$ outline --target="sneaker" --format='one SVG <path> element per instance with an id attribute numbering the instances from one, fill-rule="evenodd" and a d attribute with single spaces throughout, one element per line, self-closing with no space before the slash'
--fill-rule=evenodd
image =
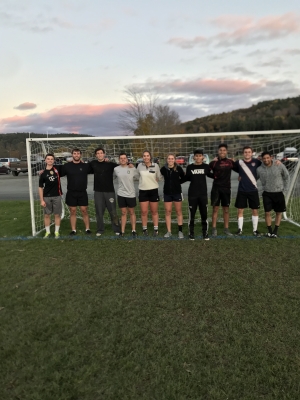
<path id="1" fill-rule="evenodd" d="M 72 230 L 69 235 L 71 236 L 75 236 L 76 235 L 76 231 Z"/>
<path id="2" fill-rule="evenodd" d="M 184 239 L 184 235 L 182 231 L 179 231 L 178 234 L 178 238 L 180 239 Z"/>
<path id="3" fill-rule="evenodd" d="M 239 228 L 236 233 L 235 235 L 238 236 L 242 236 L 243 233 L 241 229 Z"/>
<path id="4" fill-rule="evenodd" d="M 207 241 L 210 240 L 209 235 L 208 237 L 208 232 L 203 232 L 203 239 Z"/>
<path id="5" fill-rule="evenodd" d="M 257 237 L 261 237 L 261 234 L 256 230 L 257 231 L 253 231 L 253 235 Z"/>
<path id="6" fill-rule="evenodd" d="M 212 237 L 217 237 L 217 229 L 216 228 L 212 228 Z"/>
<path id="7" fill-rule="evenodd" d="M 119 237 L 121 234 L 120 232 L 116 232 L 115 235 Z"/>
<path id="8" fill-rule="evenodd" d="M 85 233 L 88 235 L 90 235 L 92 233 L 90 229 L 86 229 Z"/>
<path id="9" fill-rule="evenodd" d="M 153 237 L 157 237 L 158 235 L 158 230 L 154 230 L 153 233 Z"/>
<path id="10" fill-rule="evenodd" d="M 59 232 L 55 232 L 54 235 L 55 239 L 59 239 L 60 237 L 60 233 Z"/>
<path id="11" fill-rule="evenodd" d="M 190 240 L 194 241 L 195 239 L 194 234 L 191 234 L 190 232 L 189 236 L 189 240 Z"/>
<path id="12" fill-rule="evenodd" d="M 100 237 L 102 234 L 103 233 L 97 232 L 96 235 L 96 237 Z"/>
<path id="13" fill-rule="evenodd" d="M 144 230 L 143 231 L 143 236 L 148 236 L 148 230 L 146 229 Z"/>
<path id="14" fill-rule="evenodd" d="M 278 235 L 274 233 L 272 233 L 271 238 L 278 238 Z"/>
<path id="15" fill-rule="evenodd" d="M 46 239 L 50 237 L 50 232 L 46 232 L 43 238 Z"/>
<path id="16" fill-rule="evenodd" d="M 234 236 L 229 230 L 230 229 L 226 228 L 224 230 L 224 234 L 227 236 L 231 237 Z"/>
<path id="17" fill-rule="evenodd" d="M 118 237 L 124 237 L 125 235 L 125 233 L 123 232 L 119 233 L 121 234 L 115 234 L 120 236 Z"/>
<path id="18" fill-rule="evenodd" d="M 132 231 L 132 234 L 133 238 L 137 238 L 137 232 L 136 231 Z"/>
<path id="19" fill-rule="evenodd" d="M 172 237 L 172 233 L 171 232 L 167 232 L 164 236 L 164 238 L 168 238 Z M 155 231 L 154 230 L 154 232 L 155 232 Z"/>
<path id="20" fill-rule="evenodd" d="M 271 238 L 272 237 L 272 233 L 268 232 L 265 234 L 265 237 Z"/>

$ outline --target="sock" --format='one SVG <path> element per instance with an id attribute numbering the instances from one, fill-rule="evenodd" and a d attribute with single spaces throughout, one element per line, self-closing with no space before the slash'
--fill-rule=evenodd
<path id="1" fill-rule="evenodd" d="M 181 232 L 182 232 L 182 228 L 183 226 L 182 225 L 178 225 L 178 231 Z"/>
<path id="2" fill-rule="evenodd" d="M 132 230 L 132 234 L 134 232 L 136 232 L 136 230 Z"/>
<path id="3" fill-rule="evenodd" d="M 157 231 L 158 230 L 158 226 L 154 226 L 154 230 Z"/>
<path id="4" fill-rule="evenodd" d="M 268 233 L 272 234 L 272 226 L 267 226 L 268 230 Z"/>
<path id="5" fill-rule="evenodd" d="M 55 232 L 59 232 L 60 226 L 56 226 L 55 224 Z"/>
<path id="6" fill-rule="evenodd" d="M 147 226 L 144 226 L 142 227 L 143 231 L 147 230 Z"/>
<path id="7" fill-rule="evenodd" d="M 279 226 L 275 225 L 275 227 L 273 231 L 274 232 L 272 233 L 277 235 L 278 230 Z"/>
<path id="8" fill-rule="evenodd" d="M 244 218 L 243 217 L 239 217 L 238 220 L 238 230 L 239 228 L 242 232 L 243 228 L 243 222 Z"/>
<path id="9" fill-rule="evenodd" d="M 257 231 L 258 223 L 258 216 L 252 216 L 252 220 L 253 230 L 254 232 Z"/>
<path id="10" fill-rule="evenodd" d="M 45 226 L 46 232 L 49 233 L 50 233 L 50 226 Z"/>

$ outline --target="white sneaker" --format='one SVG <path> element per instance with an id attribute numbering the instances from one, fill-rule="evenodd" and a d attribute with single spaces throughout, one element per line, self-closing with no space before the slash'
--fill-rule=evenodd
<path id="1" fill-rule="evenodd" d="M 171 232 L 167 232 L 164 236 L 164 238 L 168 238 L 172 237 L 172 233 Z"/>
<path id="2" fill-rule="evenodd" d="M 182 231 L 179 231 L 178 234 L 178 238 L 180 239 L 184 239 L 184 236 Z"/>

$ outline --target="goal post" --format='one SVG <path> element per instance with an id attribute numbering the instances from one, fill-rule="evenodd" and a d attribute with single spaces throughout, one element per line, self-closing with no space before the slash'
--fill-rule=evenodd
<path id="1" fill-rule="evenodd" d="M 82 152 L 82 159 L 85 163 L 94 158 L 94 149 L 103 146 L 109 159 L 117 162 L 119 153 L 124 152 L 132 158 L 134 164 L 138 162 L 144 150 L 149 150 L 154 158 L 159 158 L 160 168 L 165 164 L 167 153 L 173 153 L 181 158 L 184 169 L 192 158 L 193 150 L 202 149 L 209 162 L 216 156 L 219 143 L 226 143 L 228 147 L 228 157 L 236 159 L 243 158 L 243 146 L 252 146 L 254 153 L 254 157 L 259 157 L 260 153 L 267 150 L 271 152 L 275 159 L 283 159 L 283 154 L 286 148 L 293 148 L 297 150 L 298 156 L 286 164 L 290 174 L 291 182 L 286 198 L 287 202 L 287 210 L 284 216 L 286 220 L 300 226 L 300 163 L 299 159 L 300 143 L 300 130 L 234 132 L 229 133 L 223 132 L 217 133 L 138 136 L 112 136 L 82 137 L 75 135 L 71 137 L 59 137 L 55 135 L 42 138 L 26 138 L 27 159 L 29 160 L 40 157 L 44 158 L 47 153 L 53 153 L 60 163 L 68 162 L 73 148 L 79 148 Z M 44 229 L 43 216 L 43 211 L 39 201 L 38 190 L 38 177 L 28 161 L 28 168 L 32 233 L 34 237 Z M 238 181 L 238 175 L 232 171 L 232 203 L 230 211 L 230 221 L 237 221 L 237 213 L 233 206 L 237 191 Z M 88 180 L 89 213 L 91 221 L 95 221 L 95 213 L 93 201 L 93 175 L 89 175 Z M 184 222 L 188 220 L 187 190 L 189 182 L 182 185 L 184 195 L 183 208 Z M 61 181 L 64 198 L 67 190 L 67 180 L 64 176 Z M 251 211 L 247 208 L 244 213 L 244 221 L 251 220 Z M 161 206 L 159 216 L 160 223 L 164 221 L 164 212 Z M 136 206 L 137 222 L 141 222 L 140 209 Z M 70 212 L 64 203 L 63 213 L 67 218 Z M 208 188 L 208 198 L 210 198 L 211 179 L 207 178 Z M 263 206 L 259 212 L 259 219 L 264 220 Z M 105 222 L 110 223 L 109 215 L 105 213 Z M 163 182 L 160 182 L 159 193 L 162 194 Z M 261 186 L 258 180 L 258 189 L 261 197 Z M 171 219 L 176 220 L 175 213 Z M 79 212 L 78 218 L 82 218 Z"/>

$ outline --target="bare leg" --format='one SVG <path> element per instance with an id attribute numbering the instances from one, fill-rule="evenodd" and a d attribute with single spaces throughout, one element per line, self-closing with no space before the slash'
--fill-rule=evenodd
<path id="1" fill-rule="evenodd" d="M 130 215 L 130 219 L 132 230 L 133 231 L 137 230 L 136 229 L 136 218 L 135 209 L 133 208 L 128 208 L 128 210 Z"/>
<path id="2" fill-rule="evenodd" d="M 142 226 L 147 226 L 148 218 L 148 211 L 149 201 L 144 201 L 146 202 L 140 202 L 141 216 L 142 222 Z"/>
<path id="3" fill-rule="evenodd" d="M 271 226 L 272 225 L 272 221 L 271 214 L 270 212 L 265 212 L 265 221 L 267 226 Z"/>
<path id="4" fill-rule="evenodd" d="M 77 221 L 76 213 L 77 207 L 70 207 L 72 206 L 69 207 L 70 213 L 70 220 L 71 228 L 72 230 L 76 230 L 76 219 Z"/>
<path id="5" fill-rule="evenodd" d="M 81 213 L 82 215 L 86 230 L 89 229 L 90 224 L 88 212 L 88 207 L 86 206 L 80 206 Z"/>
<path id="6" fill-rule="evenodd" d="M 50 215 L 46 214 L 44 216 L 44 221 L 45 227 L 49 227 L 50 225 Z"/>
<path id="7" fill-rule="evenodd" d="M 277 213 L 276 211 L 275 224 L 276 226 L 280 226 L 281 221 L 282 217 L 282 213 L 280 212 Z"/>
<path id="8" fill-rule="evenodd" d="M 182 203 L 180 202 L 174 202 L 175 209 L 177 217 L 177 221 L 178 225 L 182 225 L 183 224 L 182 207 Z"/>
<path id="9" fill-rule="evenodd" d="M 158 202 L 150 202 L 150 210 L 152 217 L 153 224 L 154 226 L 158 226 Z"/>
<path id="10" fill-rule="evenodd" d="M 223 208 L 223 212 L 224 226 L 225 229 L 228 229 L 229 225 L 229 207 L 221 207 Z"/>
<path id="11" fill-rule="evenodd" d="M 56 214 L 55 217 L 55 224 L 56 226 L 60 226 L 61 222 L 61 216 L 58 214 Z"/>
<path id="12" fill-rule="evenodd" d="M 169 232 L 171 232 L 171 220 L 172 206 L 172 202 L 164 202 L 165 214 L 165 220 L 168 233 Z"/>
<path id="13" fill-rule="evenodd" d="M 219 206 L 213 206 L 212 222 L 212 228 L 216 228 L 218 214 L 219 208 Z"/>
<path id="14" fill-rule="evenodd" d="M 125 232 L 125 228 L 127 220 L 127 208 L 125 207 L 126 208 L 121 208 L 121 232 L 123 233 Z"/>

